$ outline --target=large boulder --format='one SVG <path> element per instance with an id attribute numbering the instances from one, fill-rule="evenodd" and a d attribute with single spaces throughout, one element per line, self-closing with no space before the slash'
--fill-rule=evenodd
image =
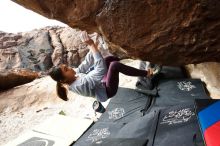
<path id="1" fill-rule="evenodd" d="M 220 61 L 220 41 L 219 43 L 220 35 L 220 0 L 128 0 L 73 0 L 61 0 L 57 1 L 49 0 L 11 0 L 42 15 L 51 19 L 56 19 L 69 25 L 70 27 L 84 29 L 92 32 L 95 31 L 101 33 L 108 42 L 112 51 L 116 52 L 120 55 L 132 57 L 150 61 L 154 63 L 170 65 L 181 65 L 211 61 Z"/>
<path id="2" fill-rule="evenodd" d="M 40 74 L 39 73 L 28 70 L 20 69 L 19 70 L 15 69 L 14 70 L 0 71 L 0 92 L 17 86 L 28 83 L 34 80 L 39 77 L 40 77 Z"/>
<path id="3" fill-rule="evenodd" d="M 24 33 L 13 34 L 9 33 L 1 33 L 0 36 L 0 42 L 2 42 L 2 46 L 0 46 L 0 56 L 1 60 L 0 65 L 0 70 L 5 70 L 17 68 L 25 68 L 37 71 L 44 71 L 48 69 L 53 65 L 50 57 L 53 51 L 53 49 L 50 44 L 50 38 L 47 31 L 43 29 L 41 30 L 34 30 L 30 32 Z"/>
<path id="4" fill-rule="evenodd" d="M 194 78 L 198 78 L 202 80 L 206 85 L 206 89 L 207 88 L 209 92 L 211 97 L 216 99 L 220 99 L 220 81 L 219 83 L 220 77 L 220 63 L 212 62 L 205 62 L 207 63 L 195 64 L 197 65 L 191 64 L 186 66 L 186 68 L 190 76 L 190 77 Z"/>
<path id="5" fill-rule="evenodd" d="M 56 66 L 62 63 L 68 64 L 69 66 L 76 67 L 81 63 L 89 50 L 86 44 L 81 42 L 80 37 L 82 31 L 77 29 L 73 29 L 69 27 L 44 27 L 46 28 L 32 30 L 32 31 L 15 34 L 10 33 L 0 32 L 0 71 L 3 71 L 18 68 L 23 68 L 32 70 L 37 71 L 46 71 L 52 67 L 52 66 Z M 94 34 L 89 34 L 93 40 L 99 44 L 99 48 L 101 49 L 101 53 L 105 56 L 109 55 L 108 46 L 102 37 L 96 33 L 92 33 Z"/>

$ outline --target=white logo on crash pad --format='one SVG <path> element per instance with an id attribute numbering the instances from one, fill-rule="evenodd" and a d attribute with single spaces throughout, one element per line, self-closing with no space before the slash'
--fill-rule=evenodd
<path id="1" fill-rule="evenodd" d="M 195 114 L 194 112 L 189 109 L 191 108 L 187 108 L 179 110 L 174 110 L 170 112 L 162 118 L 162 122 L 159 124 L 166 124 L 171 125 L 180 123 L 184 123 L 190 120 Z"/>
<path id="2" fill-rule="evenodd" d="M 124 108 L 116 108 L 113 110 L 108 112 L 109 116 L 109 120 L 110 119 L 116 120 L 119 119 L 123 117 L 125 112 Z"/>
<path id="3" fill-rule="evenodd" d="M 180 81 L 182 82 L 177 82 L 177 85 L 180 90 L 185 91 L 190 91 L 195 88 L 196 88 L 196 86 L 191 84 L 193 83 L 189 81 L 188 82 L 186 81 Z"/>
<path id="4" fill-rule="evenodd" d="M 88 140 L 94 142 L 101 139 L 107 138 L 110 134 L 110 132 L 108 128 L 103 128 L 101 129 L 94 129 L 92 133 L 90 135 L 89 133 Z"/>

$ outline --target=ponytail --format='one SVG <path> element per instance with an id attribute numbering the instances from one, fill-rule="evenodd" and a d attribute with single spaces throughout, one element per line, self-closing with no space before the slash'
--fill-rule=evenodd
<path id="1" fill-rule="evenodd" d="M 67 89 L 66 89 L 61 81 L 63 80 L 63 77 L 61 69 L 58 67 L 54 67 L 52 68 L 51 68 L 48 74 L 49 75 L 50 75 L 53 80 L 57 81 L 56 89 L 58 97 L 64 100 L 65 101 L 69 100 L 68 99 L 67 94 Z"/>
<path id="2" fill-rule="evenodd" d="M 57 83 L 56 88 L 57 94 L 59 97 L 65 101 L 69 100 L 68 99 L 67 94 L 67 90 L 63 85 L 62 83 L 58 82 Z"/>

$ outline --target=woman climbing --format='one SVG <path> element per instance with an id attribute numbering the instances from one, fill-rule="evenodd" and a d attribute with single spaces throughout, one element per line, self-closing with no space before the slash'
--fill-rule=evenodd
<path id="1" fill-rule="evenodd" d="M 85 31 L 82 33 L 81 40 L 87 44 L 90 50 L 88 54 L 86 55 L 85 60 L 81 63 L 77 69 L 73 69 L 64 64 L 62 64 L 56 67 L 51 68 L 49 72 L 50 77 L 57 82 L 57 93 L 60 98 L 66 101 L 68 100 L 67 93 L 67 89 L 63 86 L 68 84 L 68 89 L 76 93 L 80 94 L 84 96 L 89 96 L 96 97 L 98 101 L 103 102 L 112 97 L 117 93 L 119 81 L 119 72 L 129 76 L 144 76 L 149 77 L 153 74 L 151 69 L 147 71 L 145 70 L 140 70 L 123 64 L 119 62 L 119 58 L 113 56 L 109 56 L 104 59 L 99 51 L 98 47 L 88 35 Z M 92 66 L 93 70 L 89 70 Z"/>

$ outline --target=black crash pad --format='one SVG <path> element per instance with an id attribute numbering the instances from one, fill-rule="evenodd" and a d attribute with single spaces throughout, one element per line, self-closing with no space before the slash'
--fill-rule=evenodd
<path id="1" fill-rule="evenodd" d="M 141 93 L 137 92 L 133 89 L 123 88 L 119 88 L 117 93 L 111 100 L 109 104 L 106 109 L 106 112 L 102 114 L 102 115 L 99 120 L 99 121 L 106 122 L 122 123 L 126 123 L 142 116 L 142 112 L 141 112 L 144 108 L 150 104 L 150 98 L 147 96 Z"/>
<path id="2" fill-rule="evenodd" d="M 169 73 L 174 73 L 169 67 L 164 78 L 159 78 L 157 88 L 159 97 L 150 97 L 131 89 L 123 88 L 119 88 L 117 93 L 111 100 L 104 113 L 103 113 L 98 122 L 97 122 L 80 137 L 73 145 L 76 146 L 162 146 L 166 145 L 173 146 L 203 146 L 202 136 L 201 136 L 193 105 L 195 99 L 206 99 L 210 98 L 206 94 L 203 84 L 200 80 L 194 79 L 180 79 L 185 76 L 182 72 L 181 68 L 176 68 L 177 75 L 174 72 L 175 78 L 171 74 L 172 79 L 163 79 L 166 77 L 168 78 Z M 141 111 L 145 108 L 146 112 L 144 116 Z"/>
<path id="3" fill-rule="evenodd" d="M 146 139 L 148 133 L 152 133 L 155 129 L 150 132 L 148 131 L 151 129 L 146 127 L 153 127 L 149 124 L 154 123 L 153 121 L 156 117 L 154 112 L 143 117 L 141 112 L 150 102 L 149 97 L 141 93 L 137 92 L 133 89 L 123 88 L 119 88 L 117 93 L 111 100 L 109 104 L 106 109 L 106 112 L 102 114 L 98 122 L 96 122 L 73 146 L 83 146 L 86 144 L 88 145 L 93 143 L 93 144 L 102 139 L 108 138 L 111 141 L 115 142 L 119 140 L 121 142 L 126 143 L 126 139 L 129 141 L 134 138 L 142 138 L 144 143 L 149 139 Z M 129 133 L 126 131 L 130 131 Z"/>
<path id="4" fill-rule="evenodd" d="M 125 124 L 121 123 L 105 122 L 99 121 L 92 126 L 73 146 L 112 146 L 113 144 L 119 146 L 162 146 L 166 145 L 173 146 L 203 146 L 203 140 L 199 128 L 198 122 L 195 113 L 194 105 L 190 103 L 185 103 L 187 104 L 167 107 L 156 107 L 152 108 L 150 112 L 144 116 L 138 118 Z"/>
<path id="5" fill-rule="evenodd" d="M 184 70 L 183 71 L 182 67 L 178 67 L 166 66 L 162 66 L 161 74 L 160 78 L 163 79 L 175 79 L 186 78 L 186 76 Z"/>
<path id="6" fill-rule="evenodd" d="M 96 122 L 92 127 L 77 140 L 78 141 L 74 143 L 73 146 L 89 146 L 94 143 L 101 140 L 101 139 L 110 138 L 114 135 L 117 134 L 118 130 L 119 129 L 123 127 L 123 124 L 106 123 L 104 122 Z"/>
<path id="7" fill-rule="evenodd" d="M 89 146 L 94 145 L 100 146 L 98 145 L 112 146 L 111 144 L 123 146 L 128 146 L 128 142 L 129 144 L 130 142 L 129 146 L 139 146 L 152 145 L 153 139 L 154 134 L 156 129 L 156 125 L 158 117 L 158 113 L 157 111 L 153 111 L 148 114 L 142 117 L 137 118 L 136 120 L 130 121 L 130 122 L 126 124 L 109 122 L 103 122 L 99 121 L 94 124 L 74 145 L 75 146 Z M 135 143 L 137 145 L 132 145 L 135 140 L 137 142 L 139 143 Z M 133 141 L 132 143 L 131 142 L 130 144 L 131 140 Z"/>
<path id="8" fill-rule="evenodd" d="M 154 140 L 154 146 L 204 146 L 202 135 L 201 136 L 199 125 L 197 119 L 195 110 L 193 102 L 188 104 L 180 105 L 176 106 L 172 106 L 162 110 L 160 110 L 160 113 L 158 122 L 157 129 Z"/>
<path id="9" fill-rule="evenodd" d="M 95 143 L 90 146 L 147 146 L 148 141 L 144 139 L 130 138 L 131 139 L 119 138 L 108 138 L 104 139 L 100 142 Z"/>
<path id="10" fill-rule="evenodd" d="M 174 80 L 161 80 L 158 85 L 157 90 L 158 88 L 158 94 L 159 96 L 155 98 L 155 105 L 160 106 L 165 106 L 181 104 L 187 102 L 194 102 L 194 99 L 207 99 L 211 98 L 207 96 L 204 86 L 202 81 L 198 79 L 176 79 Z"/>

